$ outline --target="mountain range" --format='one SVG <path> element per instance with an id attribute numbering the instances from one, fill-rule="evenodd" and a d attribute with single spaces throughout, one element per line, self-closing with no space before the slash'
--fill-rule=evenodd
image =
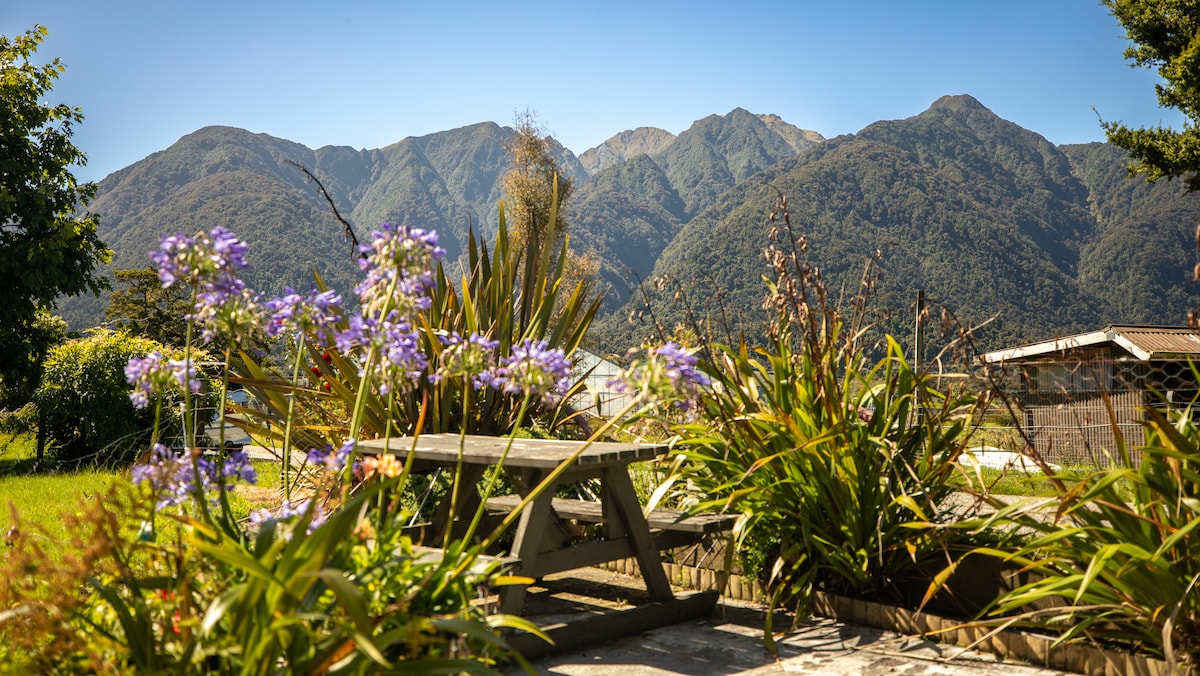
<path id="1" fill-rule="evenodd" d="M 911 119 L 875 122 L 857 133 L 828 140 L 779 119 L 739 109 L 703 118 L 678 135 L 649 126 L 622 132 L 577 157 L 562 146 L 554 148 L 561 168 L 577 185 L 565 211 L 573 247 L 598 253 L 607 285 L 606 314 L 593 333 L 600 349 L 619 353 L 652 331 L 650 326 L 625 321 L 644 296 L 629 297 L 636 282 L 664 275 L 676 285 L 670 294 L 651 297 L 649 316 L 670 327 L 685 318 L 677 299 L 689 297 L 692 311 L 741 324 L 749 335 L 761 334 L 764 265 L 761 252 L 769 242 L 768 216 L 780 195 L 787 195 L 792 229 L 808 241 L 807 256 L 835 292 L 857 288 L 865 261 L 878 255 L 878 276 L 872 301 L 884 326 L 900 332 L 917 290 L 968 326 L 995 317 L 978 335 L 985 348 L 1120 323 L 1179 324 L 1200 298 L 1186 280 L 1196 260 L 1195 227 L 1200 220 L 1200 202 L 1176 182 L 1147 183 L 1127 176 L 1122 151 L 1102 143 L 1060 146 L 997 116 L 970 96 L 945 96 Z M 250 242 L 251 284 L 267 293 L 308 286 L 315 269 L 333 286 L 349 292 L 358 274 L 341 226 L 300 166 L 314 173 L 362 240 L 382 221 L 437 229 L 452 261 L 462 252 L 468 229 L 494 233 L 511 129 L 488 122 L 400 141 L 373 151 L 331 145 L 314 150 L 289 141 L 228 127 L 207 127 L 181 138 L 177 143 L 103 179 L 89 210 L 101 215 L 100 236 L 115 252 L 113 268 L 143 267 L 162 234 L 225 225 Z M 75 329 L 100 323 L 107 299 L 71 298 L 59 310 Z"/>

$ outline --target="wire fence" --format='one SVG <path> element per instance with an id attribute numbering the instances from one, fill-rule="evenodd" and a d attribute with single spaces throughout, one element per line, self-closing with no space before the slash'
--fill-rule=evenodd
<path id="1" fill-rule="evenodd" d="M 1186 406 L 1195 401 L 1200 389 L 1196 372 L 1187 360 L 1153 360 L 1117 359 L 1085 355 L 1080 357 L 1024 361 L 993 366 L 992 380 L 1000 400 L 1011 414 L 1008 418 L 1013 428 L 1007 438 L 1010 444 L 1022 447 L 1005 449 L 1038 454 L 1046 461 L 1061 465 L 1106 467 L 1122 462 L 1121 445 L 1125 447 L 1134 466 L 1140 463 L 1145 419 L 1148 410 Z"/>

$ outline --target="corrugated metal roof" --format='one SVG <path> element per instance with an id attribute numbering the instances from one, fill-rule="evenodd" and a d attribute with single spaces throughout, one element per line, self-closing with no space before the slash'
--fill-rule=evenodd
<path id="1" fill-rule="evenodd" d="M 1078 334 L 1032 344 L 990 352 L 980 356 L 983 362 L 988 363 L 1021 360 L 1061 353 L 1074 349 L 1112 343 L 1116 344 L 1138 359 L 1145 360 L 1200 356 L 1200 332 L 1186 327 L 1112 325 L 1100 331 Z"/>
<path id="2" fill-rule="evenodd" d="M 1189 328 L 1161 327 L 1133 327 L 1113 326 L 1108 329 L 1113 335 L 1114 342 L 1142 359 L 1152 359 L 1173 356 L 1191 356 L 1200 355 L 1200 333 Z"/>

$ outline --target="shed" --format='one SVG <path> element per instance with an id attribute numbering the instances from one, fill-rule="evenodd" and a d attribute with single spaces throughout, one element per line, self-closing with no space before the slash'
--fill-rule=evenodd
<path id="1" fill-rule="evenodd" d="M 980 356 L 984 363 L 999 368 L 1006 375 L 1031 446 L 1046 460 L 1060 464 L 1109 464 L 1116 455 L 1114 424 L 1131 448 L 1142 441 L 1142 422 L 1147 408 L 1189 403 L 1196 397 L 1199 387 L 1190 361 L 1200 362 L 1200 331 L 1185 327 L 1122 325 L 1111 325 L 1101 330 L 990 352 Z"/>
<path id="2" fill-rule="evenodd" d="M 574 398 L 569 402 L 575 410 L 585 412 L 589 415 L 600 417 L 610 416 L 618 412 L 633 400 L 631 394 L 617 391 L 607 383 L 621 374 L 622 370 L 619 365 L 583 349 L 578 349 L 574 352 L 573 379 L 585 378 L 586 388 L 584 392 Z"/>

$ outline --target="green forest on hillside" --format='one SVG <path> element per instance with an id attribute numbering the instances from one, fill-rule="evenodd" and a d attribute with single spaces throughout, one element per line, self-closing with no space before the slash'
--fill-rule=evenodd
<path id="1" fill-rule="evenodd" d="M 566 149 L 556 145 L 560 168 L 575 181 L 575 193 L 565 207 L 574 249 L 596 253 L 606 286 L 605 315 L 592 333 L 596 350 L 620 354 L 652 332 L 650 316 L 669 329 L 684 320 L 683 297 L 698 320 L 757 336 L 762 322 L 763 250 L 769 243 L 767 218 L 779 196 L 787 196 L 792 223 L 807 239 L 809 260 L 821 269 L 831 289 L 852 291 L 878 252 L 874 315 L 883 327 L 904 335 L 917 290 L 968 327 L 994 318 L 977 337 L 985 348 L 1119 323 L 1181 324 L 1198 297 L 1185 281 L 1194 263 L 1194 224 L 1200 220 L 1200 206 L 1175 183 L 1150 184 L 1126 177 L 1123 152 L 1104 144 L 1057 147 L 1036 133 L 1002 119 L 970 96 L 951 96 L 910 119 L 874 123 L 858 133 L 827 141 L 774 117 L 738 110 L 702 119 L 677 136 L 649 127 L 622 133 L 585 155 L 594 173 Z M 510 129 L 490 122 L 400 141 L 383 149 L 363 150 L 329 146 L 314 150 L 277 138 L 224 127 L 205 128 L 101 182 L 92 210 L 101 215 L 101 236 L 115 250 L 114 269 L 139 268 L 163 232 L 228 226 L 258 244 L 251 252 L 254 285 L 268 291 L 307 287 L 314 269 L 336 288 L 349 289 L 357 272 L 340 226 L 316 188 L 295 165 L 312 170 L 361 239 L 383 221 L 437 229 L 452 261 L 461 254 L 467 231 L 495 232 Z M 67 299 L 61 311 L 75 329 L 98 324 L 107 300 Z M 667 292 L 645 309 L 637 284 L 665 276 Z"/>

